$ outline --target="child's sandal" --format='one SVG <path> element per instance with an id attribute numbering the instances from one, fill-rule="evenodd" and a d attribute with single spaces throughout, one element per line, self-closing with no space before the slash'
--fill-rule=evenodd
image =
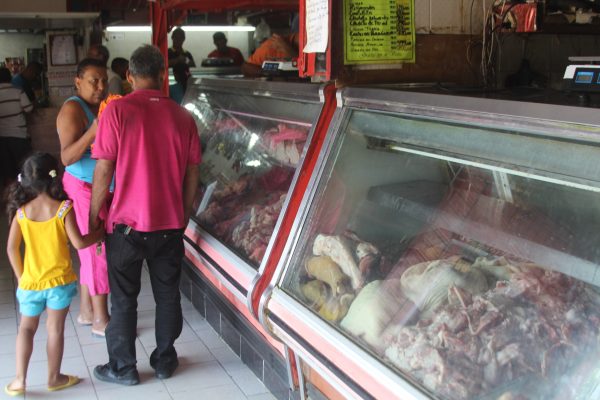
<path id="1" fill-rule="evenodd" d="M 10 383 L 5 386 L 4 390 L 7 395 L 13 397 L 23 395 L 25 394 L 25 388 L 13 389 L 9 389 Z"/>

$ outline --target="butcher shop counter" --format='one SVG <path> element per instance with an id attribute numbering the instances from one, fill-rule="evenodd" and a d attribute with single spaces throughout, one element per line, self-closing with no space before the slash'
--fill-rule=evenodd
<path id="1" fill-rule="evenodd" d="M 182 291 L 238 356 L 252 368 L 277 397 L 288 399 L 291 359 L 283 344 L 273 338 L 259 323 L 256 314 L 261 292 L 270 281 L 308 181 L 335 106 L 334 87 L 306 84 L 260 82 L 249 80 L 217 79 L 203 78 L 189 85 L 182 104 L 194 116 L 199 132 L 203 151 L 200 169 L 200 185 L 195 199 L 192 218 L 186 230 L 185 241 L 186 254 L 182 284 Z"/>
<path id="2" fill-rule="evenodd" d="M 593 109 L 349 87 L 341 92 L 341 105 L 330 128 L 279 265 L 261 302 L 260 320 L 295 353 L 304 391 L 324 392 L 310 377 L 316 372 L 340 398 L 484 400 L 600 399 L 600 210 L 600 120 Z"/>

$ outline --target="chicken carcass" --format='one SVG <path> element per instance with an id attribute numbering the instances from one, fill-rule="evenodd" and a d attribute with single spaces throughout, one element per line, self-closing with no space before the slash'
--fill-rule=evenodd
<path id="1" fill-rule="evenodd" d="M 319 234 L 315 239 L 313 246 L 313 254 L 319 256 L 329 256 L 335 263 L 339 265 L 343 272 L 350 278 L 351 284 L 353 289 L 356 290 L 362 287 L 364 283 L 363 277 L 360 271 L 357 263 L 354 258 L 352 250 L 346 240 L 340 236 Z"/>

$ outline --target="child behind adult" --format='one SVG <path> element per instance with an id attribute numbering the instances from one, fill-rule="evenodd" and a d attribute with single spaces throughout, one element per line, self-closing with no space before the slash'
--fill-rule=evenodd
<path id="1" fill-rule="evenodd" d="M 90 246 L 103 238 L 104 233 L 101 228 L 82 237 L 77 225 L 75 213 L 71 212 L 72 204 L 63 190 L 61 179 L 57 175 L 58 161 L 48 153 L 35 153 L 25 160 L 18 180 L 9 189 L 7 210 L 11 223 L 7 246 L 8 257 L 18 281 L 17 297 L 21 314 L 21 319 L 16 344 L 16 378 L 4 387 L 6 394 L 13 396 L 25 394 L 28 364 L 33 350 L 33 339 L 39 324 L 40 316 L 45 308 L 48 314 L 47 323 L 48 391 L 55 391 L 75 385 L 80 381 L 78 377 L 60 373 L 64 346 L 64 325 L 71 301 L 77 292 L 77 277 L 73 271 L 68 242 L 78 249 Z M 25 251 L 23 259 L 20 250 L 21 241 L 25 241 Z"/>

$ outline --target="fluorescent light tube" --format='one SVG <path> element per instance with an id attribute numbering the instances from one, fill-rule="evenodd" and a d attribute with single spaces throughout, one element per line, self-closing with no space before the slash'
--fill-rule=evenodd
<path id="1" fill-rule="evenodd" d="M 111 32 L 151 32 L 151 27 L 149 26 L 108 26 L 107 28 L 106 26 L 106 31 Z"/>
<path id="2" fill-rule="evenodd" d="M 229 32 L 251 32 L 255 31 L 255 26 L 243 26 L 183 26 L 181 27 L 184 31 L 189 32 L 214 32 L 218 31 Z M 151 32 L 151 26 L 108 26 L 105 31 L 112 32 Z"/>

